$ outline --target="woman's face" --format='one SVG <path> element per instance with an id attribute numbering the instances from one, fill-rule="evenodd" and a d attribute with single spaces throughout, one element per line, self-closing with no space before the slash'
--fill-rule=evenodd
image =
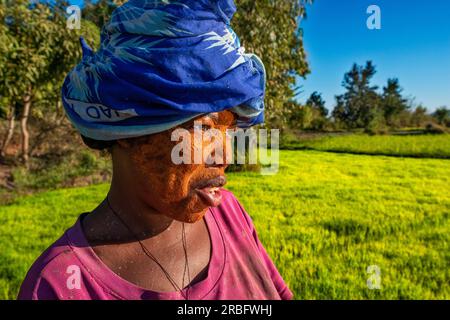
<path id="1" fill-rule="evenodd" d="M 156 134 L 130 139 L 120 140 L 118 145 L 125 147 L 127 160 L 130 164 L 127 169 L 127 175 L 132 176 L 133 191 L 144 201 L 158 212 L 179 221 L 194 223 L 201 219 L 209 207 L 219 205 L 221 198 L 219 187 L 223 186 L 226 182 L 225 177 L 226 162 L 224 158 L 222 164 L 207 162 L 203 160 L 215 155 L 211 142 L 220 140 L 200 138 L 207 130 L 212 129 L 222 138 L 222 153 L 225 157 L 227 151 L 225 142 L 229 139 L 226 134 L 226 130 L 235 127 L 236 117 L 231 111 L 222 111 L 197 118 L 170 130 Z M 172 133 L 178 129 L 185 129 L 184 134 L 190 137 L 190 142 L 189 146 L 191 155 L 189 164 L 175 164 L 173 158 L 173 151 L 175 146 L 180 144 L 181 140 L 172 141 Z M 195 151 L 200 155 L 203 149 L 203 157 L 194 158 Z M 194 120 L 197 125 L 201 122 L 201 127 L 194 128 Z M 175 152 L 174 154 L 183 156 L 184 152 Z"/>

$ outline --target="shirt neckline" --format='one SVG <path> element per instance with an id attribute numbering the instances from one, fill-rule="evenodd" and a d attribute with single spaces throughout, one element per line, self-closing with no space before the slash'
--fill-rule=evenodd
<path id="1" fill-rule="evenodd" d="M 87 212 L 80 215 L 74 226 L 66 232 L 69 244 L 82 265 L 89 273 L 103 288 L 106 292 L 115 296 L 120 299 L 131 300 L 152 299 L 167 300 L 184 299 L 183 295 L 187 293 L 187 287 L 182 290 L 183 296 L 179 291 L 163 292 L 148 290 L 126 280 L 115 273 L 99 258 L 89 243 L 82 228 L 81 221 L 84 216 L 88 214 Z M 214 213 L 214 208 L 210 207 L 204 217 L 207 228 L 210 236 L 211 246 L 211 254 L 206 277 L 200 281 L 191 286 L 189 290 L 189 299 L 200 300 L 206 297 L 214 288 L 218 282 L 224 270 L 226 258 L 226 250 L 225 243 L 222 232 Z"/>

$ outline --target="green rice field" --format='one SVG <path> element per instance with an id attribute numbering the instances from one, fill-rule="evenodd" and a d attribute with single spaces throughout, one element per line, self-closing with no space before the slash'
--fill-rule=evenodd
<path id="1" fill-rule="evenodd" d="M 353 135 L 331 136 L 315 139 L 304 140 L 296 144 L 305 148 L 315 150 L 358 154 L 399 156 L 423 158 L 441 158 L 450 159 L 450 134 L 434 135 L 408 135 L 402 136 L 382 135 L 374 136 L 358 134 Z"/>

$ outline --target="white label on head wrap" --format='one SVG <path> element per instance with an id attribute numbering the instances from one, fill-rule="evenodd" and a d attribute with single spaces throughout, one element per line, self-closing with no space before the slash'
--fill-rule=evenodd
<path id="1" fill-rule="evenodd" d="M 69 107 L 84 120 L 90 122 L 116 122 L 120 121 L 137 116 L 135 109 L 117 110 L 112 109 L 109 107 L 99 104 L 81 102 L 76 100 L 68 99 L 64 97 L 64 99 Z"/>

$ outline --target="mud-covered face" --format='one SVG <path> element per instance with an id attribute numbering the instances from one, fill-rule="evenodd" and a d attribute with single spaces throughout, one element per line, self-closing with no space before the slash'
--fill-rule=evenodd
<path id="1" fill-rule="evenodd" d="M 216 163 L 208 164 L 203 160 L 215 155 L 214 149 L 211 148 L 211 139 L 202 139 L 199 130 L 217 129 L 216 133 L 220 133 L 224 142 L 227 142 L 226 130 L 235 126 L 237 116 L 229 111 L 222 111 L 197 118 L 175 128 L 156 134 L 131 139 L 132 142 L 127 149 L 127 156 L 132 165 L 127 169 L 136 182 L 133 188 L 140 198 L 161 214 L 169 216 L 176 220 L 186 222 L 196 222 L 202 218 L 210 206 L 216 206 L 220 204 L 221 196 L 219 188 L 226 183 L 224 172 L 227 166 L 224 159 L 223 164 Z M 178 129 L 185 129 L 184 133 L 190 136 L 191 164 L 175 164 L 173 160 L 173 148 L 181 142 L 172 140 L 172 133 Z M 199 161 L 194 159 L 195 152 L 199 152 L 200 145 L 204 155 Z M 223 156 L 227 152 L 225 143 L 223 143 Z M 198 124 L 202 124 L 201 128 L 195 129 L 194 124 Z"/>

